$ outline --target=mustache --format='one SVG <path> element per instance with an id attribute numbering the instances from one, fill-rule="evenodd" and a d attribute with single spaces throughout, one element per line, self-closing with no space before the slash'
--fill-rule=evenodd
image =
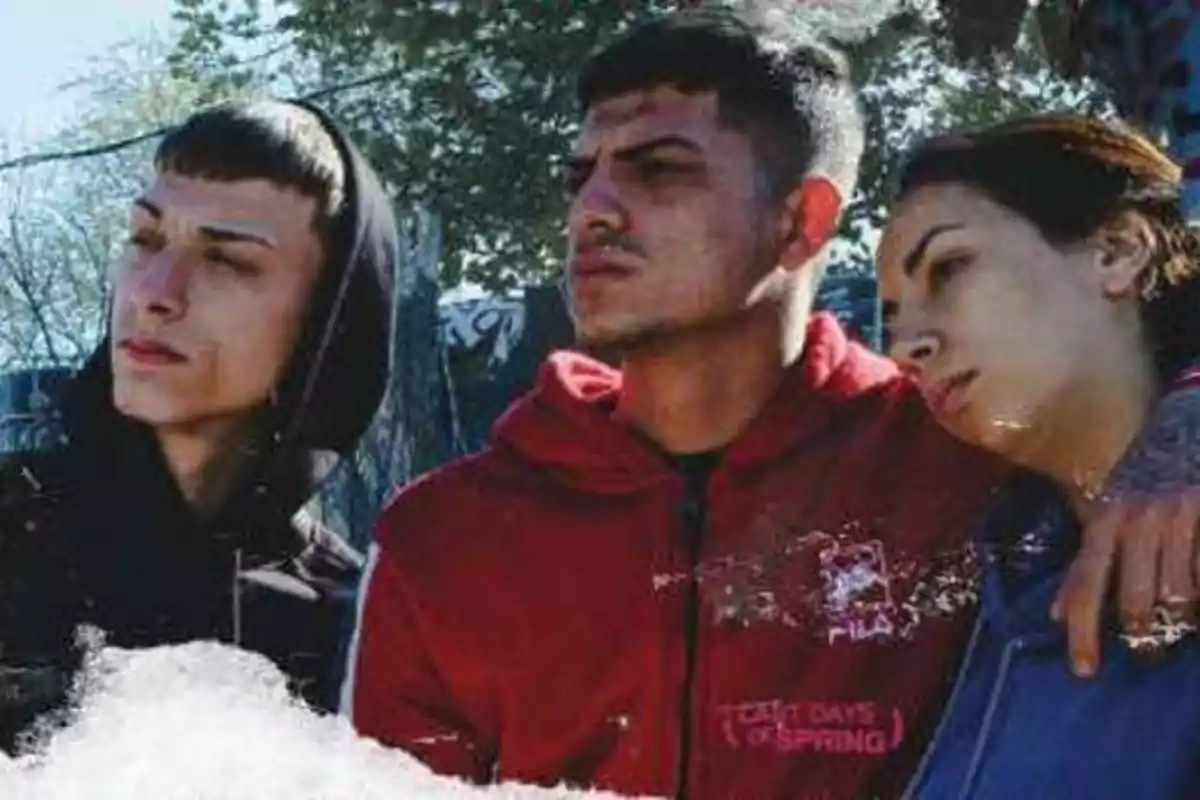
<path id="1" fill-rule="evenodd" d="M 576 242 L 574 251 L 576 255 L 587 255 L 603 250 L 614 250 L 638 257 L 645 257 L 645 250 L 636 239 L 625 234 L 619 233 L 612 233 L 593 237 Z"/>

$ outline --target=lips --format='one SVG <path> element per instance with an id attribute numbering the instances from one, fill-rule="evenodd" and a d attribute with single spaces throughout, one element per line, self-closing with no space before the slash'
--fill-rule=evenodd
<path id="1" fill-rule="evenodd" d="M 182 363 L 187 360 L 186 356 L 163 342 L 149 338 L 137 337 L 120 340 L 118 348 L 132 360 L 140 364 L 151 365 L 165 365 Z"/>
<path id="2" fill-rule="evenodd" d="M 961 410 L 965 403 L 965 395 L 966 391 L 979 375 L 977 370 L 971 369 L 955 373 L 944 379 L 936 382 L 923 391 L 926 402 L 932 411 L 940 415 L 952 415 Z"/>
<path id="3" fill-rule="evenodd" d="M 574 280 L 611 279 L 619 279 L 631 276 L 635 271 L 632 266 L 600 250 L 578 255 L 571 264 L 570 274 Z"/>

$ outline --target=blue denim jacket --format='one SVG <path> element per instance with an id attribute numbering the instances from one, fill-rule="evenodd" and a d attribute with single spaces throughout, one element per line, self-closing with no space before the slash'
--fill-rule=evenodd
<path id="1" fill-rule="evenodd" d="M 1076 679 L 1069 670 L 1065 632 L 1049 618 L 1050 604 L 1079 541 L 1079 524 L 1057 492 L 1039 480 L 1023 478 L 1015 482 L 985 524 L 977 542 L 984 565 L 980 617 L 940 726 L 907 795 L 922 800 L 1029 800 L 1055 798 L 1078 800 L 1159 800 L 1200 797 L 1200 638 L 1189 634 L 1153 664 L 1131 651 L 1109 619 L 1100 669 L 1092 679 Z"/>

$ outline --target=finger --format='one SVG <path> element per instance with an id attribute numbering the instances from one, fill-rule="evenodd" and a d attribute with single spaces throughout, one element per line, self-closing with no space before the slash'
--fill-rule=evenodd
<path id="1" fill-rule="evenodd" d="M 1164 513 L 1161 501 L 1144 506 L 1141 512 L 1126 516 L 1126 521 L 1119 534 L 1118 554 L 1120 570 L 1118 578 L 1118 604 L 1123 627 L 1130 635 L 1143 635 L 1149 631 L 1155 602 L 1159 593 L 1160 554 L 1168 522 L 1174 511 L 1172 506 Z"/>
<path id="2" fill-rule="evenodd" d="M 1067 597 L 1073 590 L 1074 584 L 1078 580 L 1074 575 L 1079 558 L 1075 559 L 1067 569 L 1051 604 L 1050 615 L 1053 621 L 1064 624 L 1065 618 L 1065 608 L 1068 603 Z M 1197 564 L 1200 568 L 1200 552 L 1197 552 Z"/>
<path id="3" fill-rule="evenodd" d="M 1076 676 L 1087 677 L 1094 674 L 1099 662 L 1099 632 L 1101 611 L 1108 587 L 1117 546 L 1117 534 L 1124 515 L 1117 509 L 1105 508 L 1085 529 L 1083 544 L 1068 572 L 1066 580 L 1060 592 L 1062 617 L 1067 629 L 1071 667 Z"/>
<path id="4" fill-rule="evenodd" d="M 1080 594 L 1082 585 L 1085 579 L 1083 574 L 1092 556 L 1090 551 L 1095 546 L 1094 542 L 1089 545 L 1089 538 L 1085 535 L 1078 551 L 1065 571 L 1061 582 L 1056 592 L 1050 607 L 1050 615 L 1052 620 L 1065 626 L 1068 615 L 1067 609 L 1076 607 L 1078 601 L 1074 599 Z M 1200 551 L 1197 551 L 1197 566 L 1200 567 Z"/>
<path id="5" fill-rule="evenodd" d="M 1083 565 L 1086 561 L 1083 546 L 1068 566 L 1050 607 L 1050 615 L 1052 620 L 1065 625 L 1067 615 L 1066 610 L 1072 603 L 1071 598 L 1079 591 L 1078 587 L 1083 579 L 1080 574 L 1084 569 Z M 1197 565 L 1200 569 L 1200 551 L 1197 551 Z"/>
<path id="6" fill-rule="evenodd" d="M 1159 600 L 1172 620 L 1177 621 L 1191 622 L 1194 616 L 1194 607 L 1196 599 L 1196 586 L 1193 566 L 1200 507 L 1189 497 L 1179 503 L 1163 535 L 1163 547 L 1160 557 L 1160 579 Z"/>
<path id="7" fill-rule="evenodd" d="M 1197 535 L 1192 544 L 1192 551 L 1190 555 L 1190 559 L 1192 566 L 1192 571 L 1191 575 L 1193 584 L 1193 595 L 1200 595 L 1200 521 L 1197 524 Z M 1193 621 L 1200 617 L 1197 612 L 1200 611 L 1200 596 L 1193 598 L 1192 609 L 1193 617 Z"/>

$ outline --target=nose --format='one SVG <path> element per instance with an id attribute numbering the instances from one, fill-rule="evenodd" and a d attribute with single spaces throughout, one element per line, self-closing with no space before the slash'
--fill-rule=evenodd
<path id="1" fill-rule="evenodd" d="M 617 186 L 607 165 L 601 163 L 596 166 L 573 198 L 570 211 L 570 231 L 573 239 L 578 239 L 614 231 L 623 231 L 628 225 L 628 215 Z"/>
<path id="2" fill-rule="evenodd" d="M 890 356 L 903 367 L 918 374 L 929 361 L 937 355 L 941 348 L 941 338 L 934 332 L 926 330 L 907 334 L 903 332 L 897 333 L 890 346 Z"/>
<path id="3" fill-rule="evenodd" d="M 188 304 L 188 287 L 191 270 L 183 254 L 170 248 L 165 248 L 149 258 L 138 267 L 127 272 L 126 278 L 130 283 L 127 295 L 129 301 L 139 313 L 162 319 L 178 318 L 186 312 Z"/>

